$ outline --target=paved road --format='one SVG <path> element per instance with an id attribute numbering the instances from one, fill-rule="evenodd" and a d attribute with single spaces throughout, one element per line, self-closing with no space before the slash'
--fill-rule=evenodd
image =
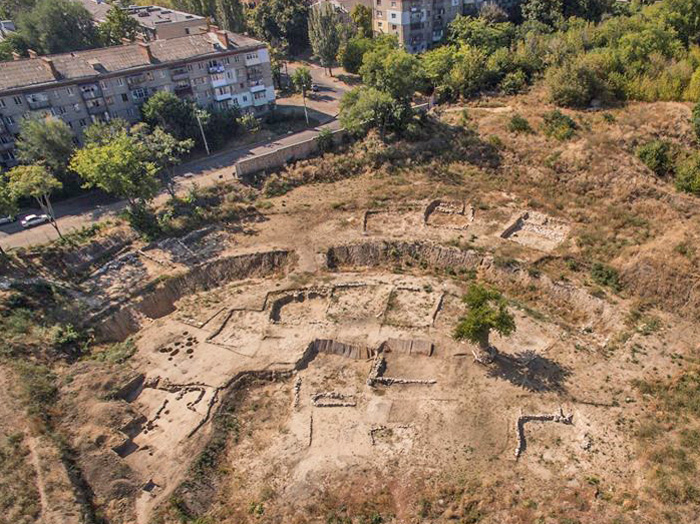
<path id="1" fill-rule="evenodd" d="M 312 76 L 321 89 L 307 100 L 307 104 L 324 123 L 319 127 L 284 136 L 268 141 L 222 152 L 187 163 L 178 167 L 176 179 L 178 192 L 184 193 L 194 184 L 203 187 L 213 185 L 217 182 L 235 177 L 235 162 L 246 157 L 265 154 L 278 148 L 300 142 L 316 136 L 321 128 L 335 130 L 340 127 L 335 117 L 338 111 L 340 97 L 349 88 L 337 79 L 328 78 L 320 68 L 313 68 Z M 54 209 L 59 227 L 63 233 L 82 228 L 112 217 L 126 207 L 126 201 L 118 201 L 95 191 L 81 196 L 55 204 Z M 48 242 L 56 238 L 55 230 L 47 224 L 23 231 L 18 221 L 11 224 L 0 226 L 0 245 L 4 248 L 21 247 Z M 280 106 L 298 106 L 302 104 L 300 95 L 278 100 Z M 23 209 L 19 216 L 34 213 L 39 213 L 38 209 Z M 168 199 L 163 191 L 156 200 L 157 205 Z M 297 65 L 291 64 L 290 71 Z"/>

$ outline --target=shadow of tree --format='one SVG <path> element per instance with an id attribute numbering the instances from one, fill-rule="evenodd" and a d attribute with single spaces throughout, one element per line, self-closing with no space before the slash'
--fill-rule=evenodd
<path id="1" fill-rule="evenodd" d="M 531 392 L 565 392 L 564 384 L 571 374 L 569 369 L 552 360 L 537 354 L 533 351 L 529 350 L 512 355 L 498 352 L 493 362 L 487 372 L 488 377 L 502 379 Z"/>

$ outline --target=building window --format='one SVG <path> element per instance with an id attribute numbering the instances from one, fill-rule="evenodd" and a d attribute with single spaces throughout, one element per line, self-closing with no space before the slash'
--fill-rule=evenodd
<path id="1" fill-rule="evenodd" d="M 81 107 L 80 104 L 75 103 L 73 107 L 74 107 L 74 111 L 78 113 L 79 112 L 81 111 Z"/>
<path id="2" fill-rule="evenodd" d="M 187 70 L 191 72 L 193 69 L 192 65 L 190 64 L 187 65 Z"/>
<path id="3" fill-rule="evenodd" d="M 376 3 L 377 6 L 381 6 L 382 5 L 382 1 L 381 0 L 377 0 Z"/>
<path id="4" fill-rule="evenodd" d="M 128 108 L 127 111 L 127 115 L 130 116 L 134 116 L 134 112 L 133 108 Z"/>
<path id="5" fill-rule="evenodd" d="M 14 103 L 17 105 L 22 105 L 23 103 L 22 98 L 19 96 L 15 96 L 14 98 L 13 96 Z"/>
<path id="6" fill-rule="evenodd" d="M 266 95 L 264 90 L 259 92 L 256 92 L 254 95 L 254 99 L 257 100 L 264 99 Z"/>
<path id="7" fill-rule="evenodd" d="M 185 28 L 185 32 L 187 36 L 188 35 L 190 34 L 190 30 L 189 28 Z"/>
<path id="8" fill-rule="evenodd" d="M 224 59 L 224 63 L 226 64 L 230 64 L 230 59 L 231 58 L 227 57 L 225 58 Z"/>
<path id="9" fill-rule="evenodd" d="M 123 102 L 127 102 L 129 101 L 127 93 L 126 95 L 124 92 L 121 96 Z"/>
<path id="10" fill-rule="evenodd" d="M 71 87 L 67 87 L 66 89 L 66 93 L 70 96 L 73 96 L 74 94 L 73 89 Z"/>
<path id="11" fill-rule="evenodd" d="M 392 24 L 392 28 L 393 30 L 397 30 L 397 26 L 396 24 Z"/>
<path id="12" fill-rule="evenodd" d="M 395 1 L 391 1 L 391 7 L 395 7 L 397 6 L 397 2 Z"/>
<path id="13" fill-rule="evenodd" d="M 146 75 L 146 77 L 148 81 L 152 81 L 154 80 L 154 76 L 152 72 L 147 72 Z"/>
<path id="14" fill-rule="evenodd" d="M 79 125 L 84 128 L 85 127 L 87 126 L 87 121 L 84 119 L 80 119 L 79 121 Z"/>
<path id="15" fill-rule="evenodd" d="M 166 75 L 164 70 L 160 70 L 162 71 L 159 71 L 159 74 L 160 78 L 165 78 Z"/>
<path id="16" fill-rule="evenodd" d="M 99 83 L 101 88 L 103 89 L 107 89 L 107 85 L 105 81 L 101 80 Z"/>
<path id="17" fill-rule="evenodd" d="M 117 78 L 117 82 L 118 86 L 123 86 L 124 84 L 124 82 L 123 78 Z"/>
<path id="18" fill-rule="evenodd" d="M 377 24 L 379 28 L 383 27 L 383 22 L 379 21 L 378 20 Z"/>
<path id="19" fill-rule="evenodd" d="M 113 97 L 109 96 L 105 98 L 106 103 L 109 105 L 110 105 L 114 104 L 114 100 Z"/>
<path id="20" fill-rule="evenodd" d="M 6 104 L 4 100 L 2 99 L 0 99 L 0 107 L 5 108 L 6 106 Z"/>
<path id="21" fill-rule="evenodd" d="M 378 10 L 376 12 L 376 17 L 379 18 L 383 18 L 383 12 Z"/>
<path id="22" fill-rule="evenodd" d="M 7 144 L 11 142 L 11 138 L 7 135 L 0 135 L 0 142 L 4 144 Z"/>
<path id="23" fill-rule="evenodd" d="M 234 57 L 234 62 L 238 63 L 240 62 L 240 58 L 238 55 Z"/>
<path id="24" fill-rule="evenodd" d="M 394 19 L 396 18 L 396 13 L 391 13 L 391 18 Z"/>

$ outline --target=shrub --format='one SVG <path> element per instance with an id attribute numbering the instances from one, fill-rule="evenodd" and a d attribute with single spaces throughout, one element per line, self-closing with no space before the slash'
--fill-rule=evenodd
<path id="1" fill-rule="evenodd" d="M 521 69 L 516 71 L 510 72 L 505 75 L 500 84 L 501 91 L 505 94 L 514 95 L 523 91 L 527 85 L 527 75 Z"/>
<path id="2" fill-rule="evenodd" d="M 162 228 L 154 212 L 146 206 L 135 206 L 126 211 L 126 217 L 131 227 L 147 240 L 152 240 L 157 238 L 162 235 Z"/>
<path id="3" fill-rule="evenodd" d="M 263 186 L 263 195 L 268 198 L 283 195 L 290 191 L 293 187 L 291 182 L 278 175 L 274 174 L 268 177 Z"/>
<path id="4" fill-rule="evenodd" d="M 529 134 L 534 132 L 528 120 L 521 115 L 517 113 L 511 117 L 508 127 L 508 131 L 515 133 L 525 133 Z"/>
<path id="5" fill-rule="evenodd" d="M 564 107 L 581 108 L 588 107 L 593 99 L 600 96 L 601 88 L 600 82 L 596 76 L 595 72 L 587 66 L 580 64 L 567 64 L 562 67 L 551 69 L 547 76 L 547 85 L 549 89 L 551 99 L 556 105 Z"/>
<path id="6" fill-rule="evenodd" d="M 573 137 L 578 127 L 572 118 L 558 110 L 554 110 L 543 114 L 543 130 L 546 135 L 560 140 L 567 140 Z"/>
<path id="7" fill-rule="evenodd" d="M 695 106 L 692 113 L 691 122 L 693 129 L 698 140 L 700 140 L 700 101 Z M 700 71 L 700 69 L 697 70 Z"/>
<path id="8" fill-rule="evenodd" d="M 668 174 L 672 171 L 671 148 L 669 141 L 658 140 L 654 140 L 638 147 L 636 150 L 637 157 L 652 171 L 659 176 L 664 176 Z"/>
<path id="9" fill-rule="evenodd" d="M 675 178 L 675 182 L 676 186 L 679 190 L 697 195 L 700 195 L 700 153 L 693 153 L 677 164 L 675 169 L 676 173 Z"/>
<path id="10" fill-rule="evenodd" d="M 333 149 L 334 145 L 333 133 L 329 129 L 325 128 L 320 130 L 316 138 L 318 148 L 321 153 L 325 153 L 329 152 Z"/>
<path id="11" fill-rule="evenodd" d="M 617 292 L 622 288 L 619 279 L 619 274 L 617 270 L 604 264 L 596 262 L 593 265 L 591 269 L 591 276 L 594 282 L 602 286 L 605 286 Z"/>

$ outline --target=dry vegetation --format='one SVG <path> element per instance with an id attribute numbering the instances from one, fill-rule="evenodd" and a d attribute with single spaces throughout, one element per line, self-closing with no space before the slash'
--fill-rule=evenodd
<path id="1" fill-rule="evenodd" d="M 302 161 L 251 185 L 235 184 L 193 194 L 167 209 L 172 233 L 192 231 L 219 215 L 218 228 L 175 242 L 143 242 L 115 224 L 83 236 L 72 245 L 16 254 L 2 270 L 8 289 L 2 294 L 3 367 L 18 377 L 19 397 L 32 423 L 4 433 L 0 445 L 0 492 L 10 485 L 20 496 L 0 497 L 0 505 L 13 522 L 29 522 L 48 510 L 36 503 L 40 484 L 32 470 L 27 437 L 50 435 L 70 480 L 78 512 L 107 522 L 288 523 L 489 522 L 494 523 L 697 522 L 700 512 L 697 478 L 700 420 L 697 340 L 700 309 L 699 215 L 697 198 L 677 192 L 672 182 L 651 172 L 634 156 L 638 145 L 660 137 L 682 148 L 695 147 L 689 125 L 690 107 L 679 103 L 634 104 L 607 112 L 566 112 L 576 125 L 570 137 L 561 140 L 546 133 L 544 94 L 536 90 L 524 96 L 482 100 L 479 107 L 446 107 L 415 141 L 384 144 L 374 135 L 317 159 Z M 496 339 L 503 367 L 485 369 L 472 362 L 469 348 L 452 340 L 452 330 L 463 309 L 458 298 L 475 279 L 498 288 L 507 298 L 518 328 L 512 337 Z M 387 376 L 437 380 L 436 385 L 366 387 L 369 361 L 323 354 L 300 366 L 310 340 L 325 337 L 371 348 L 390 338 L 430 339 L 436 350 L 429 358 L 388 353 Z M 515 462 L 515 421 L 520 413 L 553 413 L 561 407 L 574 415 L 573 426 L 531 423 L 527 452 Z M 435 198 L 445 201 L 469 204 L 457 216 L 430 225 L 423 212 Z M 315 408 L 309 395 L 334 389 L 353 396 L 358 408 Z M 293 402 L 296 377 L 303 380 L 299 407 Z M 250 253 L 277 253 L 249 261 Z"/>

